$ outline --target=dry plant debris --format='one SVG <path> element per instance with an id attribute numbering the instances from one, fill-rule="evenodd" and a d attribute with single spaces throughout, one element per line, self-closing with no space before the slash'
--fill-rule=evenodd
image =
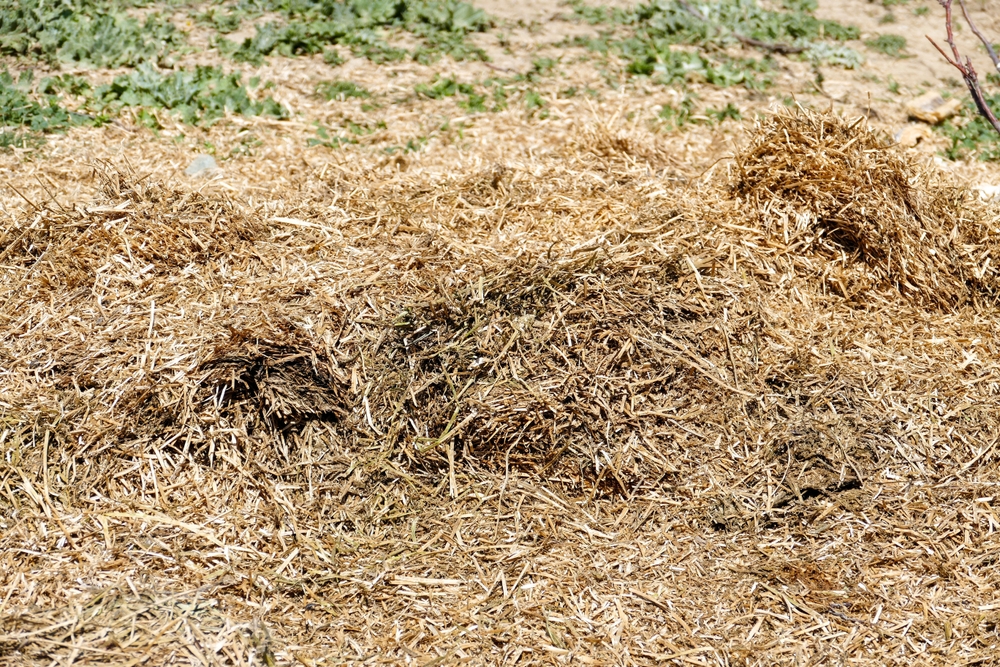
<path id="1" fill-rule="evenodd" d="M 998 211 L 890 146 L 861 122 L 802 111 L 770 116 L 753 129 L 735 160 L 684 166 L 679 147 L 618 119 L 547 121 L 498 156 L 497 136 L 513 141 L 531 120 L 508 113 L 468 131 L 464 153 L 444 146 L 396 161 L 355 145 L 317 168 L 279 140 L 241 182 L 190 185 L 144 161 L 142 148 L 86 171 L 72 160 L 61 163 L 63 185 L 94 180 L 91 197 L 22 183 L 22 204 L 7 203 L 0 235 L 0 452 L 0 665 L 245 664 L 809 664 L 898 665 L 987 663 L 998 653 L 997 422 L 1000 406 L 993 246 Z"/>
<path id="2" fill-rule="evenodd" d="M 863 117 L 849 124 L 836 117 L 802 109 L 796 113 L 776 113 L 759 123 L 749 146 L 735 159 L 739 175 L 733 191 L 759 214 L 764 224 L 788 242 L 793 238 L 804 244 L 824 247 L 832 261 L 849 255 L 864 260 L 872 270 L 869 277 L 896 285 L 903 293 L 948 306 L 982 295 L 993 295 L 997 281 L 990 263 L 997 233 L 987 227 L 970 225 L 962 213 L 965 196 L 930 182 L 915 170 L 885 136 L 866 127 Z"/>

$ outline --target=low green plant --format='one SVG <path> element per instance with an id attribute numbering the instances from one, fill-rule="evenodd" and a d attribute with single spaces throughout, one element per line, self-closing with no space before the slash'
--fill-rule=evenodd
<path id="1" fill-rule="evenodd" d="M 338 133 L 333 129 L 325 127 L 318 123 L 314 123 L 316 128 L 316 138 L 310 138 L 307 142 L 310 147 L 321 146 L 335 149 L 350 144 L 358 144 L 360 139 L 387 128 L 386 122 L 382 120 L 373 123 L 364 120 L 356 122 L 347 118 L 342 124 L 343 132 Z"/>
<path id="2" fill-rule="evenodd" d="M 582 0 L 571 0 L 567 4 L 573 8 L 573 13 L 576 18 L 592 25 L 621 25 L 634 21 L 634 10 L 617 7 L 594 6 L 588 5 Z"/>
<path id="3" fill-rule="evenodd" d="M 441 99 L 445 97 L 452 97 L 459 93 L 471 94 L 475 91 L 471 84 L 458 83 L 453 78 L 436 78 L 431 83 L 423 83 L 415 85 L 415 92 L 420 96 L 431 99 Z"/>
<path id="4" fill-rule="evenodd" d="M 62 93 L 66 93 L 70 95 L 79 96 L 89 93 L 92 89 L 90 83 L 85 79 L 81 77 L 69 74 L 63 74 L 46 77 L 41 80 L 38 86 L 38 91 L 43 94 L 50 95 L 56 95 Z"/>
<path id="5" fill-rule="evenodd" d="M 361 137 L 371 135 L 378 131 L 386 129 L 387 125 L 384 120 L 380 120 L 373 123 L 366 121 L 356 122 L 348 119 L 343 124 L 351 134 Z"/>
<path id="6" fill-rule="evenodd" d="M 356 139 L 344 136 L 333 135 L 329 129 L 316 123 L 316 137 L 308 139 L 307 145 L 311 147 L 320 146 L 336 149 L 348 144 L 354 144 L 358 143 Z"/>
<path id="7" fill-rule="evenodd" d="M 404 146 L 394 145 L 383 148 L 383 152 L 389 155 L 393 155 L 397 153 L 407 153 L 418 152 L 426 145 L 430 138 L 431 137 L 422 135 L 408 140 Z"/>
<path id="8" fill-rule="evenodd" d="M 818 42 L 811 45 L 805 52 L 806 57 L 815 64 L 820 65 L 840 66 L 846 69 L 854 69 L 860 66 L 864 61 L 863 57 L 855 50 L 843 44 L 832 44 L 824 42 Z"/>
<path id="9" fill-rule="evenodd" d="M 165 17 L 157 13 L 150 14 L 142 21 L 124 12 L 129 3 L 118 0 L 19 0 L 15 2 L 0 3 L 0 55 L 34 57 L 55 65 L 62 63 L 79 63 L 100 67 L 132 66 L 145 61 L 156 60 L 182 47 L 185 42 L 184 35 Z"/>
<path id="10" fill-rule="evenodd" d="M 546 107 L 548 103 L 541 94 L 534 90 L 529 90 L 525 92 L 523 100 L 525 107 L 530 115 L 534 115 L 538 114 L 541 118 L 547 117 Z"/>
<path id="11" fill-rule="evenodd" d="M 287 118 L 287 111 L 270 96 L 260 100 L 252 98 L 249 91 L 259 84 L 254 78 L 245 86 L 238 72 L 227 74 L 219 67 L 199 66 L 192 70 L 181 70 L 165 74 L 144 63 L 131 73 L 118 76 L 109 84 L 99 87 L 95 90 L 93 103 L 101 108 L 117 109 L 125 106 L 167 109 L 177 114 L 188 124 L 209 124 L 229 113 L 249 116 L 264 115 L 280 118 Z"/>
<path id="12" fill-rule="evenodd" d="M 449 77 L 442 78 L 438 77 L 429 83 L 418 84 L 414 90 L 418 96 L 428 99 L 442 99 L 448 97 L 457 97 L 456 101 L 460 108 L 471 113 L 490 111 L 498 111 L 501 107 L 496 105 L 491 109 L 486 104 L 488 97 L 485 91 L 479 93 L 476 85 L 465 83 L 460 83 Z"/>
<path id="13" fill-rule="evenodd" d="M 50 94 L 32 95 L 31 90 L 33 79 L 30 71 L 23 72 L 16 81 L 7 71 L 1 71 L 0 76 L 0 148 L 21 147 L 41 143 L 45 134 L 56 132 L 63 132 L 75 125 L 92 123 L 93 119 L 88 116 L 70 111 L 61 106 L 58 97 Z"/>
<path id="14" fill-rule="evenodd" d="M 228 34 L 237 31 L 245 18 L 250 18 L 246 12 L 242 12 L 235 8 L 230 8 L 229 12 L 219 6 L 212 6 L 202 12 L 193 14 L 192 18 L 200 25 L 211 28 L 221 34 Z"/>
<path id="15" fill-rule="evenodd" d="M 974 155 L 980 161 L 1000 161 L 1000 138 L 987 120 L 980 115 L 974 103 L 970 99 L 963 106 L 959 115 L 944 122 L 937 130 L 950 140 L 950 146 L 945 149 L 944 153 L 949 159 L 958 160 Z M 986 103 L 991 108 L 1000 108 L 1000 93 L 986 97 Z"/>
<path id="16" fill-rule="evenodd" d="M 685 95 L 677 106 L 663 105 L 658 115 L 659 119 L 664 122 L 664 129 L 669 130 L 679 130 L 690 122 L 694 107 L 694 98 L 689 95 Z"/>
<path id="17" fill-rule="evenodd" d="M 850 57 L 850 48 L 837 44 L 839 51 L 823 50 L 818 46 L 859 38 L 858 28 L 815 17 L 816 0 L 784 0 L 781 9 L 765 9 L 755 0 L 717 0 L 696 5 L 683 0 L 653 0 L 629 10 L 596 12 L 579 5 L 574 6 L 577 14 L 589 22 L 609 23 L 614 27 L 597 36 L 579 37 L 572 42 L 603 54 L 614 53 L 625 59 L 629 74 L 652 77 L 663 83 L 676 83 L 699 79 L 720 86 L 742 85 L 752 90 L 769 86 L 774 63 L 769 54 L 762 58 L 741 58 L 730 55 L 725 48 L 742 44 L 806 52 L 808 57 L 826 64 L 851 64 L 860 62 L 860 57 Z"/>
<path id="18" fill-rule="evenodd" d="M 367 99 L 371 97 L 371 92 L 359 85 L 351 81 L 341 80 L 320 82 L 316 87 L 316 91 L 318 95 L 327 100 L 344 100 L 350 98 L 354 98 Z"/>
<path id="19" fill-rule="evenodd" d="M 900 58 L 905 57 L 904 50 L 907 44 L 905 37 L 899 35 L 889 34 L 884 34 L 872 39 L 866 40 L 865 45 L 873 50 L 895 58 Z"/>
<path id="20" fill-rule="evenodd" d="M 337 67 L 345 62 L 345 60 L 340 54 L 336 48 L 328 47 L 323 52 L 323 59 L 325 63 L 333 67 Z"/>
<path id="21" fill-rule="evenodd" d="M 668 84 L 702 81 L 721 87 L 741 85 L 749 89 L 763 89 L 770 85 L 771 81 L 770 73 L 773 68 L 771 59 L 733 58 L 724 55 L 712 56 L 700 51 L 682 51 L 668 50 L 662 53 L 648 52 L 634 53 L 626 71 L 632 74 L 649 75 L 661 83 Z"/>
<path id="22" fill-rule="evenodd" d="M 220 49 L 238 60 L 257 63 L 272 53 L 288 56 L 319 53 L 326 47 L 339 44 L 349 47 L 354 54 L 380 63 L 411 57 L 426 64 L 445 54 L 457 59 L 487 59 L 485 52 L 469 43 L 467 38 L 472 33 L 486 30 L 490 25 L 490 19 L 483 11 L 459 0 L 347 0 L 340 2 L 332 0 L 264 0 L 262 9 L 280 14 L 282 19 L 257 27 L 255 35 L 236 45 L 223 38 L 217 42 Z M 390 45 L 386 39 L 395 31 L 406 31 L 419 38 L 421 45 L 411 52 Z"/>
<path id="23" fill-rule="evenodd" d="M 702 113 L 696 115 L 695 110 L 697 95 L 685 95 L 677 106 L 663 105 L 657 116 L 662 123 L 662 129 L 669 131 L 678 130 L 689 124 L 706 124 L 721 123 L 727 119 L 738 120 L 742 119 L 742 114 L 737 106 L 732 103 L 728 103 L 723 107 L 718 109 L 710 107 L 705 108 Z"/>
<path id="24" fill-rule="evenodd" d="M 705 111 L 705 115 L 715 120 L 715 122 L 720 123 L 727 119 L 738 120 L 742 120 L 742 115 L 739 109 L 732 103 L 727 103 L 727 105 L 721 109 L 707 108 Z"/>

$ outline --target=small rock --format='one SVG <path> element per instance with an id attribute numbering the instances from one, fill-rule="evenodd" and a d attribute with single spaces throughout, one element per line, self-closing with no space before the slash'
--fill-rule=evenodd
<path id="1" fill-rule="evenodd" d="M 937 124 L 957 113 L 961 106 L 961 100 L 954 98 L 946 100 L 938 93 L 933 90 L 912 100 L 906 104 L 906 110 L 910 117 L 932 124 Z"/>
<path id="2" fill-rule="evenodd" d="M 990 200 L 1000 198 L 1000 186 L 988 184 L 980 184 L 972 187 L 971 189 L 978 192 L 981 199 L 984 200 Z"/>
<path id="3" fill-rule="evenodd" d="M 218 166 L 214 158 L 210 155 L 201 154 L 197 156 L 185 170 L 185 174 L 189 176 L 198 176 L 200 175 L 207 176 L 217 170 Z"/>
<path id="4" fill-rule="evenodd" d="M 932 138 L 931 130 L 925 125 L 913 123 L 906 126 L 895 133 L 894 138 L 897 144 L 903 147 L 907 148 L 915 146 L 923 140 L 927 140 Z"/>

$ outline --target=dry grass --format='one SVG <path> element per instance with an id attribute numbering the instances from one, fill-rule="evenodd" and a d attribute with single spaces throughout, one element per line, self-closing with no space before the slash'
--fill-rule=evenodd
<path id="1" fill-rule="evenodd" d="M 802 244 L 825 247 L 832 262 L 851 254 L 876 270 L 872 278 L 895 285 L 905 294 L 948 307 L 984 295 L 991 298 L 996 288 L 995 271 L 987 260 L 995 250 L 995 233 L 964 211 L 968 198 L 959 190 L 928 181 L 927 175 L 918 175 L 885 135 L 868 128 L 861 117 L 852 123 L 804 109 L 796 113 L 776 113 L 759 123 L 751 143 L 736 160 L 739 176 L 733 188 L 737 196 L 757 211 L 768 228 L 780 224 L 780 232 L 787 243 L 794 238 Z"/>
<path id="2" fill-rule="evenodd" d="M 734 161 L 678 158 L 705 134 L 664 139 L 603 109 L 536 122 L 510 111 L 467 129 L 462 140 L 441 136 L 423 152 L 389 159 L 365 146 L 303 156 L 300 143 L 275 134 L 257 160 L 233 161 L 222 181 L 186 183 L 173 175 L 184 154 L 150 157 L 140 143 L 89 169 L 54 149 L 38 168 L 54 181 L 16 179 L 27 202 L 7 199 L 0 237 L 0 444 L 0 664 L 621 664 L 988 664 L 997 653 L 996 515 L 998 382 L 994 239 L 997 212 L 855 122 L 806 112 L 772 116 L 755 127 Z"/>

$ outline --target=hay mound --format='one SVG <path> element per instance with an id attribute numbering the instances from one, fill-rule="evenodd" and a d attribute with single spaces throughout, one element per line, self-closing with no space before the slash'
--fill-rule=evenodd
<path id="1" fill-rule="evenodd" d="M 127 149 L 147 180 L 127 169 L 91 171 L 74 163 L 52 195 L 23 178 L 0 220 L 0 613 L 0 666 L 67 664 L 398 664 L 568 662 L 663 664 L 683 659 L 778 665 L 793 655 L 848 655 L 867 664 L 910 664 L 932 650 L 964 662 L 995 655 L 993 609 L 998 586 L 996 522 L 989 504 L 1000 479 L 1000 317 L 979 297 L 992 295 L 995 213 L 970 206 L 964 191 L 927 181 L 905 158 L 839 118 L 804 115 L 761 123 L 736 184 L 673 170 L 686 145 L 654 155 L 654 136 L 551 123 L 530 128 L 544 139 L 500 155 L 491 146 L 534 134 L 471 128 L 481 148 L 437 146 L 411 153 L 405 170 L 354 144 L 322 156 L 340 161 L 302 166 L 304 137 L 276 136 L 277 157 L 227 163 L 226 181 L 171 182 L 165 160 L 141 162 L 141 145 Z M 970 301 L 952 312 L 924 305 L 923 295 Z"/>
<path id="2" fill-rule="evenodd" d="M 891 283 L 907 296 L 939 305 L 954 305 L 968 299 L 973 291 L 992 291 L 993 278 L 986 279 L 989 263 L 963 256 L 968 242 L 981 247 L 986 241 L 985 230 L 958 227 L 959 209 L 970 204 L 962 193 L 946 193 L 947 188 L 928 179 L 885 136 L 869 128 L 862 117 L 850 122 L 836 115 L 803 110 L 780 111 L 757 123 L 748 146 L 736 156 L 737 177 L 731 191 L 768 230 L 781 235 L 787 245 L 796 243 L 835 256 L 859 258 L 868 266 L 870 284 Z"/>
<path id="3" fill-rule="evenodd" d="M 31 271 L 26 277 L 38 275 L 40 290 L 89 289 L 96 281 L 125 283 L 141 290 L 151 289 L 155 280 L 192 265 L 200 265 L 238 253 L 241 247 L 258 239 L 267 228 L 255 219 L 240 215 L 232 201 L 208 197 L 196 192 L 181 192 L 157 183 L 150 183 L 127 165 L 120 169 L 102 163 L 93 172 L 100 185 L 100 197 L 90 205 L 70 208 L 56 200 L 43 205 L 32 202 L 35 217 L 20 228 L 0 256 L 7 264 Z M 29 292 L 17 295 L 26 298 Z"/>

